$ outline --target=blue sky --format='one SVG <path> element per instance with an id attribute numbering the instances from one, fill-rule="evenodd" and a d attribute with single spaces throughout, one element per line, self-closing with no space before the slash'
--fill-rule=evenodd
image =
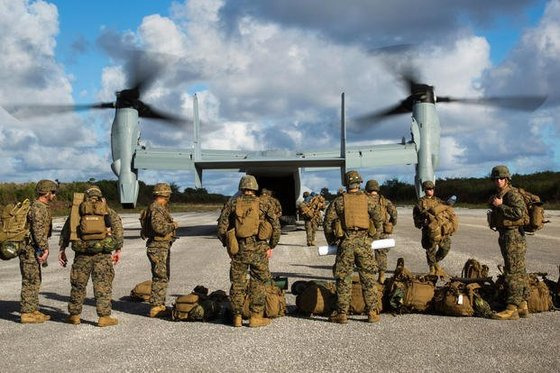
<path id="1" fill-rule="evenodd" d="M 557 92 L 553 83 L 560 78 L 560 0 L 531 0 L 505 1 L 461 0 L 446 2 L 427 0 L 422 2 L 354 0 L 347 2 L 323 0 L 268 2 L 249 0 L 132 1 L 0 0 L 0 27 L 4 28 L 0 41 L 5 53 L 1 74 L 0 102 L 20 101 L 85 103 L 112 100 L 116 91 L 123 88 L 125 79 L 120 60 L 114 58 L 124 38 L 135 40 L 131 46 L 176 55 L 180 60 L 175 71 L 169 71 L 149 94 L 150 104 L 189 117 L 192 113 L 189 95 L 199 91 L 201 118 L 208 124 L 201 130 L 205 147 L 258 150 L 276 148 L 293 150 L 338 146 L 338 103 L 340 92 L 346 91 L 349 117 L 386 107 L 404 98 L 404 92 L 385 65 L 367 52 L 376 47 L 402 43 L 418 45 L 410 57 L 424 82 L 435 85 L 440 96 L 477 97 L 487 95 L 548 94 L 550 103 L 533 113 L 449 105 L 438 110 L 442 124 L 441 163 L 437 177 L 485 176 L 493 163 L 507 163 L 517 173 L 559 169 Z M 112 178 L 108 137 L 112 114 L 95 112 L 18 123 L 0 110 L 0 144 L 3 148 L 0 157 L 7 166 L 0 174 L 3 181 L 24 181 L 50 176 L 57 179 Z M 409 136 L 410 119 L 403 116 L 366 130 L 349 129 L 349 140 L 354 143 L 392 143 Z M 157 125 L 142 127 L 142 139 L 148 146 L 182 148 L 191 146 L 192 128 L 174 134 Z M 209 173 L 204 186 L 213 191 L 230 192 L 239 175 Z M 338 187 L 337 173 L 305 173 L 304 182 L 313 189 Z M 393 178 L 411 182 L 411 167 L 363 170 L 381 181 Z M 140 179 L 151 182 L 170 177 L 182 186 L 192 186 L 193 176 L 187 173 L 155 172 L 141 172 Z M 100 37 L 115 47 L 98 47 Z"/>

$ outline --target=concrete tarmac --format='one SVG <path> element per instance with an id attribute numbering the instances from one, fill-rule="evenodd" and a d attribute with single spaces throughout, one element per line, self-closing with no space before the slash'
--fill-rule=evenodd
<path id="1" fill-rule="evenodd" d="M 0 263 L 0 350 L 1 372 L 56 371 L 125 372 L 132 371 L 261 372 L 329 372 L 344 371 L 423 372 L 504 371 L 560 372 L 558 345 L 560 338 L 560 312 L 550 312 L 532 315 L 518 321 L 499 321 L 476 318 L 461 318 L 416 314 L 394 316 L 382 313 L 380 323 L 367 324 L 364 316 L 351 316 L 348 325 L 331 324 L 323 317 L 306 318 L 289 316 L 274 320 L 270 326 L 263 328 L 236 328 L 220 323 L 176 322 L 145 317 L 150 307 L 145 303 L 132 302 L 127 298 L 134 285 L 151 277 L 144 241 L 140 238 L 138 216 L 124 214 L 125 244 L 121 263 L 116 266 L 113 297 L 113 315 L 119 319 L 118 326 L 103 328 L 95 326 L 97 319 L 92 288 L 89 284 L 81 325 L 75 326 L 64 323 L 70 291 L 69 274 L 74 252 L 68 249 L 70 264 L 64 269 L 57 263 L 58 239 L 63 219 L 55 220 L 48 268 L 44 268 L 40 299 L 41 309 L 52 316 L 52 320 L 40 325 L 23 325 L 19 323 L 19 296 L 21 281 L 17 259 Z M 212 291 L 219 289 L 229 291 L 229 258 L 215 235 L 217 212 L 174 213 L 181 227 L 171 253 L 171 278 L 167 302 L 170 307 L 175 297 L 188 293 L 197 285 L 204 285 Z M 487 228 L 485 210 L 457 209 L 460 222 L 459 230 L 452 238 L 452 250 L 442 264 L 449 273 L 459 275 L 466 260 L 473 257 L 490 267 L 492 276 L 497 274 L 497 264 L 502 262 L 497 241 L 498 234 Z M 289 282 L 314 279 L 331 280 L 334 256 L 318 257 L 316 248 L 305 247 L 305 231 L 297 230 L 283 235 L 269 263 L 273 274 L 289 277 Z M 527 267 L 529 271 L 549 272 L 551 279 L 557 280 L 560 261 L 560 211 L 546 211 L 551 223 L 535 235 L 528 237 Z M 420 231 L 413 227 L 411 208 L 399 208 L 399 217 L 394 236 L 398 245 L 389 252 L 389 270 L 394 269 L 398 257 L 403 257 L 408 268 L 415 272 L 426 272 L 425 251 L 420 246 Z M 287 303 L 293 307 L 296 298 L 287 292 Z M 320 230 L 317 244 L 327 244 Z"/>

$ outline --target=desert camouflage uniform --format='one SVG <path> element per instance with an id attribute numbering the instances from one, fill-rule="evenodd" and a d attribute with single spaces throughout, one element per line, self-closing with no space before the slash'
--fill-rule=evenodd
<path id="1" fill-rule="evenodd" d="M 273 206 L 265 201 L 259 200 L 259 222 L 268 221 L 272 226 L 272 236 L 267 240 L 259 240 L 257 236 L 237 239 L 239 246 L 239 252 L 231 257 L 230 279 L 231 283 L 230 296 L 234 314 L 241 314 L 247 289 L 247 273 L 250 277 L 249 287 L 250 307 L 251 313 L 262 313 L 265 305 L 265 284 L 273 280 L 269 268 L 269 263 L 266 253 L 269 248 L 273 249 L 278 244 L 280 237 L 280 225 Z M 226 203 L 218 220 L 218 237 L 225 246 L 226 240 L 226 232 L 235 226 L 235 218 L 236 204 L 238 199 L 251 200 L 259 197 L 248 195 L 240 195 Z"/>
<path id="2" fill-rule="evenodd" d="M 32 313 L 38 310 L 39 304 L 39 291 L 42 280 L 41 271 L 41 267 L 37 259 L 36 250 L 41 252 L 49 249 L 48 244 L 48 239 L 51 235 L 52 229 L 52 215 L 48 205 L 42 202 L 35 200 L 32 204 L 27 217 L 28 222 L 30 229 L 30 241 L 21 251 L 19 255 L 20 265 L 20 272 L 22 276 L 21 301 L 21 313 Z"/>
<path id="3" fill-rule="evenodd" d="M 147 255 L 151 264 L 152 280 L 152 285 L 150 303 L 151 307 L 164 305 L 170 276 L 170 250 L 173 240 L 172 235 L 176 228 L 167 206 L 163 206 L 154 201 L 148 208 L 148 226 Z"/>
<path id="4" fill-rule="evenodd" d="M 521 302 L 528 299 L 530 291 L 526 269 L 526 257 L 527 246 L 524 232 L 521 227 L 498 227 L 499 237 L 499 245 L 504 261 L 504 274 L 506 285 L 506 304 L 511 304 L 519 306 Z M 499 194 L 503 196 L 503 202 L 501 206 L 496 207 L 492 206 L 492 214 L 501 214 L 505 220 L 515 221 L 527 215 L 527 209 L 522 196 L 508 185 Z"/>
<path id="5" fill-rule="evenodd" d="M 71 291 L 68 309 L 70 315 L 78 315 L 82 313 L 82 308 L 86 293 L 87 284 L 91 275 L 96 303 L 96 309 L 99 317 L 111 315 L 112 285 L 114 277 L 114 271 L 111 253 L 96 253 L 94 254 L 85 252 L 88 245 L 92 245 L 99 240 L 94 240 L 86 241 L 78 240 L 71 243 L 75 254 L 70 277 L 71 287 Z M 111 222 L 111 235 L 117 242 L 117 249 L 121 249 L 123 245 L 124 230 L 120 216 L 113 210 L 108 208 Z M 61 248 L 66 248 L 70 242 L 70 217 L 68 217 L 61 232 L 59 243 Z"/>
<path id="6" fill-rule="evenodd" d="M 398 213 L 396 208 L 390 200 L 381 195 L 377 193 L 378 194 L 368 194 L 368 197 L 373 201 L 375 205 L 379 205 L 380 209 L 381 217 L 384 224 L 388 222 L 395 226 L 397 222 Z M 387 268 L 387 254 L 390 249 L 377 249 L 379 250 L 374 250 L 375 258 L 378 268 L 379 272 L 385 272 Z M 380 234 L 379 239 L 384 239 L 390 236 L 384 232 Z"/>
<path id="7" fill-rule="evenodd" d="M 359 274 L 365 303 L 366 313 L 380 308 L 378 304 L 375 283 L 376 264 L 371 247 L 372 240 L 377 239 L 382 229 L 382 222 L 379 208 L 368 198 L 368 212 L 370 219 L 374 224 L 377 232 L 375 237 L 371 237 L 367 229 L 363 230 L 349 230 L 342 224 L 344 236 L 336 242 L 332 241 L 334 236 L 333 225 L 336 220 L 344 221 L 344 197 L 340 194 L 327 208 L 323 225 L 325 236 L 329 244 L 337 244 L 338 249 L 333 271 L 336 283 L 337 303 L 337 314 L 347 314 L 350 305 L 352 282 L 352 275 L 355 265 Z M 363 191 L 345 193 L 364 193 Z"/>
<path id="8" fill-rule="evenodd" d="M 451 247 L 451 239 L 449 235 L 443 236 L 441 240 L 438 242 L 433 241 L 430 237 L 429 230 L 425 213 L 429 208 L 434 207 L 445 202 L 434 196 L 432 197 L 422 196 L 413 210 L 413 218 L 415 226 L 422 229 L 421 245 L 426 251 L 426 255 L 428 266 L 432 267 L 445 258 L 449 252 Z"/>

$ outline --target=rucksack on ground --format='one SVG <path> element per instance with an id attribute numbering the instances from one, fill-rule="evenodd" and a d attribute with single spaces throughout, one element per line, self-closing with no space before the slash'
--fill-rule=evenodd
<path id="1" fill-rule="evenodd" d="M 419 312 L 424 312 L 430 308 L 435 292 L 435 284 L 438 278 L 437 276 L 429 275 L 417 276 L 412 274 L 404 265 L 404 259 L 399 257 L 393 277 L 386 280 L 385 287 L 384 306 L 387 310 L 400 313 Z"/>
<path id="2" fill-rule="evenodd" d="M 296 296 L 296 305 L 299 312 L 305 315 L 321 315 L 328 316 L 333 312 L 336 306 L 336 287 L 334 282 L 309 281 L 306 287 Z"/>
<path id="3" fill-rule="evenodd" d="M 0 229 L 0 259 L 7 260 L 17 257 L 25 242 L 25 238 L 29 235 L 29 227 L 27 221 L 27 216 L 31 206 L 31 202 L 27 199 L 23 201 L 13 204 L 6 205 L 2 210 Z"/>
<path id="4" fill-rule="evenodd" d="M 466 279 L 477 279 L 484 278 L 488 277 L 489 267 L 480 263 L 479 261 L 473 258 L 471 258 L 466 261 L 462 270 L 462 277 Z"/>
<path id="5" fill-rule="evenodd" d="M 145 302 L 149 301 L 151 294 L 151 290 L 152 282 L 151 280 L 147 280 L 140 283 L 136 284 L 130 293 L 130 297 L 134 300 L 139 301 L 145 301 Z"/>
<path id="6" fill-rule="evenodd" d="M 531 273 L 530 272 L 529 276 L 529 282 L 530 292 L 529 299 L 527 300 L 529 312 L 534 313 L 545 312 L 549 311 L 553 309 L 553 302 L 552 297 L 548 288 L 544 281 L 540 280 L 537 274 Z"/>

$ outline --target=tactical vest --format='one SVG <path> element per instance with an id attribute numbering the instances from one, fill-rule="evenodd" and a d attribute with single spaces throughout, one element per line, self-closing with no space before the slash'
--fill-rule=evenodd
<path id="1" fill-rule="evenodd" d="M 344 209 L 344 223 L 345 229 L 369 229 L 370 225 L 367 196 L 363 193 L 346 193 L 343 195 Z"/>
<path id="2" fill-rule="evenodd" d="M 96 198 L 92 198 L 84 201 L 80 204 L 79 209 L 80 216 L 79 235 L 80 239 L 84 241 L 93 240 L 102 240 L 106 238 L 108 234 L 108 228 L 105 221 L 105 218 L 108 214 L 108 210 L 105 201 Z"/>
<path id="3" fill-rule="evenodd" d="M 29 236 L 29 228 L 27 220 L 27 216 L 31 206 L 31 202 L 27 199 L 23 201 L 13 204 L 9 204 L 2 210 L 0 230 L 0 258 L 4 260 L 8 260 L 16 257 L 19 253 Z"/>
<path id="4" fill-rule="evenodd" d="M 162 242 L 168 242 L 172 240 L 175 234 L 175 231 L 172 231 L 163 236 L 158 235 L 152 228 L 151 223 L 152 210 L 149 205 L 149 207 L 141 211 L 139 219 L 141 227 L 140 234 L 142 239 L 146 240 L 151 238 L 155 241 Z"/>
<path id="5" fill-rule="evenodd" d="M 241 238 L 245 238 L 254 236 L 258 234 L 260 218 L 260 205 L 258 197 L 250 198 L 245 198 L 241 197 L 236 199 L 235 214 L 235 223 L 236 237 Z"/>

